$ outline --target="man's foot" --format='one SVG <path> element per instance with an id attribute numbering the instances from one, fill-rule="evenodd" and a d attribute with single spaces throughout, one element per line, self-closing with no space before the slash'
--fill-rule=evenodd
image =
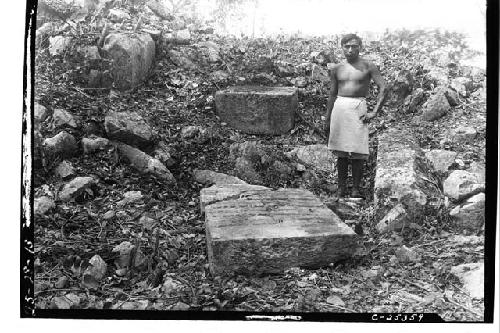
<path id="1" fill-rule="evenodd" d="M 351 197 L 354 198 L 359 198 L 364 199 L 364 195 L 359 191 L 360 190 L 355 188 L 353 189 L 352 190 Z"/>

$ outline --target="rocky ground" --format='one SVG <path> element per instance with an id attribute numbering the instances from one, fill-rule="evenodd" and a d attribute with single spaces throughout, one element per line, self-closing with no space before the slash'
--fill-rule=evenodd
<path id="1" fill-rule="evenodd" d="M 294 149 L 309 145 L 325 143 L 323 127 L 328 87 L 328 64 L 342 60 L 336 37 L 320 38 L 281 37 L 270 39 L 242 39 L 213 35 L 209 29 L 180 18 L 161 18 L 143 7 L 122 6 L 112 12 L 84 13 L 69 23 L 52 18 L 39 19 L 35 65 L 35 137 L 33 184 L 35 203 L 35 299 L 37 308 L 193 310 L 203 311 L 400 312 L 434 312 L 451 321 L 482 321 L 484 306 L 481 292 L 470 288 L 467 273 L 480 271 L 484 257 L 484 217 L 474 205 L 474 217 L 459 212 L 465 201 L 484 190 L 486 108 L 484 71 L 459 65 L 461 60 L 473 56 L 456 33 L 432 31 L 401 31 L 388 33 L 380 40 L 366 43 L 363 55 L 377 64 L 391 88 L 386 107 L 370 126 L 371 155 L 365 170 L 365 202 L 346 209 L 348 217 L 342 217 L 360 236 L 360 246 L 351 259 L 314 270 L 292 268 L 279 275 L 214 277 L 208 270 L 204 220 L 199 208 L 199 191 L 208 184 L 196 177 L 196 170 L 210 170 L 232 175 L 251 183 L 275 188 L 296 186 L 310 190 L 325 203 L 334 202 L 336 186 L 332 163 L 319 146 L 319 159 L 301 158 Z M 436 212 L 415 223 L 407 224 L 400 230 L 380 230 L 373 198 L 376 173 L 378 137 L 392 127 L 403 128 L 413 135 L 435 169 L 430 170 L 444 200 Z M 216 116 L 214 92 L 236 84 L 298 87 L 299 103 L 296 126 L 290 133 L 278 136 L 247 135 L 230 128 Z M 132 90 L 117 90 L 109 74 L 109 61 L 99 54 L 102 29 L 150 34 L 157 45 L 151 74 Z M 259 161 L 249 161 L 254 171 L 238 167 L 231 151 L 248 141 L 256 141 L 262 152 Z M 376 89 L 372 89 L 368 104 L 375 104 Z M 139 25 L 135 19 L 137 11 L 143 14 Z M 444 181 L 459 169 L 454 179 Z"/>

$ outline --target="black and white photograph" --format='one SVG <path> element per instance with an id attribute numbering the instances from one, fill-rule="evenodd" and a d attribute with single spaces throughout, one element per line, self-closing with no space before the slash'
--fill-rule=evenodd
<path id="1" fill-rule="evenodd" d="M 21 317 L 52 318 L 348 322 L 383 323 L 493 322 L 496 267 L 495 244 L 497 230 L 498 23 L 490 29 L 491 20 L 498 17 L 497 1 L 475 0 L 335 0 L 39 0 L 26 3 L 25 82 L 22 145 L 21 219 Z"/>

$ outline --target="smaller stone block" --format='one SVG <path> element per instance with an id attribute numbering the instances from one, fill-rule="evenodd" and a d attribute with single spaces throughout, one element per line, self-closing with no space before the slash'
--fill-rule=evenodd
<path id="1" fill-rule="evenodd" d="M 236 86 L 217 92 L 215 97 L 217 112 L 222 121 L 227 123 L 232 127 L 245 133 L 254 134 L 260 134 L 277 135 L 285 133 L 289 131 L 294 127 L 295 121 L 295 116 L 298 106 L 298 96 L 296 88 L 286 87 L 239 86 Z"/>

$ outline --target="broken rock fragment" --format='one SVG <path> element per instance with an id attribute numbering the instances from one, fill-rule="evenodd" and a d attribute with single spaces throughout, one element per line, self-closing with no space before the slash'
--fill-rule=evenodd
<path id="1" fill-rule="evenodd" d="M 454 170 L 449 176 L 443 183 L 443 190 L 445 195 L 454 200 L 461 200 L 483 191 L 484 191 L 485 187 L 484 181 L 477 175 L 464 170 Z"/>
<path id="2" fill-rule="evenodd" d="M 456 224 L 464 228 L 471 230 L 479 231 L 484 225 L 485 219 L 485 193 L 479 193 L 467 199 L 463 205 L 459 205 L 450 211 L 450 215 L 454 220 Z"/>
<path id="3" fill-rule="evenodd" d="M 82 138 L 81 142 L 84 153 L 85 154 L 90 154 L 99 151 L 104 150 L 110 147 L 110 143 L 108 139 L 99 137 L 93 137 L 89 138 Z"/>
<path id="4" fill-rule="evenodd" d="M 85 193 L 85 192 L 89 194 L 93 194 L 92 186 L 93 187 L 97 185 L 97 181 L 92 177 L 77 177 L 68 183 L 64 185 L 63 189 L 59 193 L 59 199 L 63 201 L 69 201 L 76 198 Z"/>
<path id="5" fill-rule="evenodd" d="M 424 104 L 423 109 L 422 119 L 425 121 L 433 121 L 445 115 L 450 109 L 450 105 L 445 95 L 442 91 L 439 91 L 430 97 L 428 101 Z"/>
<path id="6" fill-rule="evenodd" d="M 66 127 L 77 128 L 78 126 L 77 119 L 69 112 L 63 109 L 54 109 L 52 117 L 53 117 L 53 123 L 56 128 Z"/>
<path id="7" fill-rule="evenodd" d="M 131 166 L 141 173 L 154 175 L 170 183 L 175 183 L 175 179 L 171 173 L 166 167 L 166 166 L 157 159 L 150 156 L 138 149 L 128 145 L 118 142 L 114 142 L 117 148 L 121 155 L 125 157 L 129 162 Z"/>
<path id="8" fill-rule="evenodd" d="M 70 162 L 66 161 L 62 161 L 62 162 L 58 164 L 54 171 L 57 176 L 63 179 L 67 179 L 75 175 L 75 170 L 73 166 Z"/>
<path id="9" fill-rule="evenodd" d="M 103 52 L 107 58 L 112 60 L 112 71 L 114 82 L 114 86 L 121 90 L 131 89 L 139 84 L 147 78 L 150 69 L 153 63 L 155 55 L 155 43 L 149 34 L 145 33 L 135 33 L 131 34 L 123 33 L 112 33 L 104 40 Z"/>
<path id="10" fill-rule="evenodd" d="M 44 139 L 43 146 L 45 150 L 53 154 L 63 156 L 69 156 L 74 155 L 78 148 L 76 142 L 75 138 L 70 134 L 64 131 L 62 131 L 53 137 Z"/>
<path id="11" fill-rule="evenodd" d="M 45 215 L 50 211 L 55 208 L 55 206 L 54 199 L 53 201 L 50 197 L 44 196 L 37 198 L 34 199 L 34 215 L 37 216 L 41 216 Z"/>
<path id="12" fill-rule="evenodd" d="M 481 263 L 474 263 L 464 264 L 452 267 L 451 273 L 459 278 L 463 285 L 463 288 L 468 292 L 471 297 L 475 298 L 480 299 L 484 298 L 484 263 L 480 262 Z"/>
<path id="13" fill-rule="evenodd" d="M 458 153 L 451 151 L 444 150 L 434 149 L 436 150 L 431 150 L 425 153 L 426 158 L 430 161 L 435 170 L 442 173 L 447 173 L 450 166 L 452 166 Z"/>
<path id="14" fill-rule="evenodd" d="M 153 144 L 154 140 L 154 132 L 142 117 L 136 113 L 130 112 L 113 112 L 105 117 L 105 123 L 104 123 L 107 135 L 111 139 L 120 141 L 127 144 L 141 148 L 147 147 Z"/>
<path id="15" fill-rule="evenodd" d="M 325 172 L 333 172 L 334 167 L 335 163 L 335 159 L 332 153 L 325 144 L 318 144 L 314 145 L 310 145 L 298 147 L 291 151 L 288 155 L 292 156 L 296 156 L 299 161 L 304 164 Z"/>

